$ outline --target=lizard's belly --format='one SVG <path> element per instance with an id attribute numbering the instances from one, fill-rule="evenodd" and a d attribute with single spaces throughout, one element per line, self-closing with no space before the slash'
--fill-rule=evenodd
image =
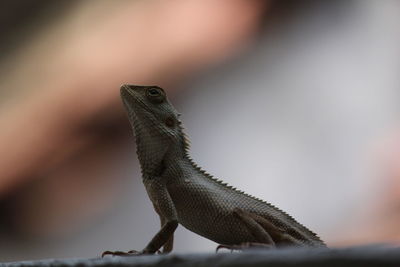
<path id="1" fill-rule="evenodd" d="M 206 189 L 200 186 L 196 188 L 178 187 L 171 192 L 171 196 L 178 214 L 178 221 L 186 228 L 202 236 L 220 244 L 239 244 L 245 242 L 256 242 L 245 226 L 237 217 L 233 215 L 233 209 L 239 205 L 233 198 L 231 200 L 229 194 L 223 195 L 218 190 Z"/>

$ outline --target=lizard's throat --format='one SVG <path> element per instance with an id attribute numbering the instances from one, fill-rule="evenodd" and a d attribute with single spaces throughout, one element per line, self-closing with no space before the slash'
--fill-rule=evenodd
<path id="1" fill-rule="evenodd" d="M 144 125 L 137 120 L 130 121 L 133 125 L 138 157 L 140 164 L 143 177 L 152 177 L 161 175 L 166 166 L 164 165 L 172 163 L 169 159 L 172 157 L 175 160 L 182 156 L 183 158 L 186 153 L 186 149 L 183 143 L 183 135 L 181 140 L 177 139 L 175 140 L 169 136 L 166 136 L 159 132 L 157 128 L 153 127 L 151 120 L 146 120 Z"/>
<path id="2" fill-rule="evenodd" d="M 157 129 L 150 127 L 145 127 L 149 125 L 139 125 L 135 123 L 134 131 L 136 144 L 136 150 L 140 165 L 143 178 L 154 178 L 161 175 L 165 169 L 164 158 L 170 146 L 171 142 L 168 138 L 164 138 L 158 133 Z"/>

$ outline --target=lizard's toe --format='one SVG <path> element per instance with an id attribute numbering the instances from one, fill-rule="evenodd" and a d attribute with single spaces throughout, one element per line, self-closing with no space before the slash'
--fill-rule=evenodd
<path id="1" fill-rule="evenodd" d="M 127 252 L 119 251 L 107 251 L 103 252 L 101 256 L 102 258 L 107 255 L 116 256 L 134 256 L 143 255 L 144 253 L 139 251 L 133 250 L 131 250 Z"/>
<path id="2" fill-rule="evenodd" d="M 224 248 L 229 250 L 232 252 L 235 250 L 245 250 L 254 248 L 258 248 L 269 249 L 274 248 L 274 246 L 269 244 L 260 243 L 254 242 L 244 242 L 238 245 L 221 245 L 223 244 L 218 245 L 216 249 L 216 253 L 218 253 L 219 250 Z"/>
<path id="3" fill-rule="evenodd" d="M 214 252 L 219 253 L 217 252 L 221 249 L 227 249 L 231 251 L 231 254 L 234 249 L 232 245 L 223 245 L 221 244 L 216 247 L 216 251 Z"/>

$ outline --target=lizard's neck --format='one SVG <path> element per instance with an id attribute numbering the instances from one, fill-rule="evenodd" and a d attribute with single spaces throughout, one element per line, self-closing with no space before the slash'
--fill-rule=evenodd
<path id="1" fill-rule="evenodd" d="M 136 150 L 140 165 L 143 178 L 153 178 L 160 175 L 163 169 L 162 162 L 168 148 L 165 144 L 161 138 L 156 138 L 151 132 L 139 127 L 135 128 Z"/>
<path id="2" fill-rule="evenodd" d="M 188 139 L 184 132 L 182 124 L 180 122 L 179 127 L 179 135 L 178 139 L 171 143 L 168 147 L 167 153 L 165 155 L 163 159 L 165 164 L 169 166 L 170 165 L 174 165 L 183 160 L 184 160 L 188 159 L 188 155 L 189 143 Z"/>
<path id="3" fill-rule="evenodd" d="M 163 159 L 164 164 L 167 165 L 164 167 L 167 167 L 171 165 L 175 165 L 184 160 L 187 158 L 187 152 L 185 147 L 180 144 L 172 144 L 168 149 Z"/>
<path id="4" fill-rule="evenodd" d="M 172 165 L 175 165 L 187 158 L 187 147 L 186 142 L 183 136 L 181 140 L 166 140 L 162 138 L 156 138 L 148 134 L 138 134 L 136 137 L 137 153 L 141 167 L 142 173 L 144 179 L 157 177 L 161 176 L 165 169 Z"/>

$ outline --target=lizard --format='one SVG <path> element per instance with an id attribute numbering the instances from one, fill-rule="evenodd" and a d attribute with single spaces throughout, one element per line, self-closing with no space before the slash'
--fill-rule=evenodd
<path id="1" fill-rule="evenodd" d="M 137 153 L 141 169 L 142 177 L 147 193 L 161 222 L 161 228 L 142 251 L 131 250 L 127 252 L 117 251 L 105 251 L 102 256 L 107 255 L 114 255 L 125 256 L 130 255 L 153 254 L 159 252 L 162 246 L 162 253 L 167 253 L 173 250 L 173 239 L 174 233 L 179 224 L 193 232 L 198 234 L 219 244 L 217 251 L 221 248 L 236 249 L 240 250 L 251 247 L 266 247 L 270 248 L 288 246 L 299 246 L 326 247 L 325 243 L 313 232 L 298 222 L 287 213 L 267 202 L 243 192 L 212 176 L 197 165 L 189 155 L 189 142 L 180 119 L 180 114 L 169 101 L 164 90 L 157 86 L 123 85 L 120 90 L 122 101 L 125 107 L 135 136 Z"/>

